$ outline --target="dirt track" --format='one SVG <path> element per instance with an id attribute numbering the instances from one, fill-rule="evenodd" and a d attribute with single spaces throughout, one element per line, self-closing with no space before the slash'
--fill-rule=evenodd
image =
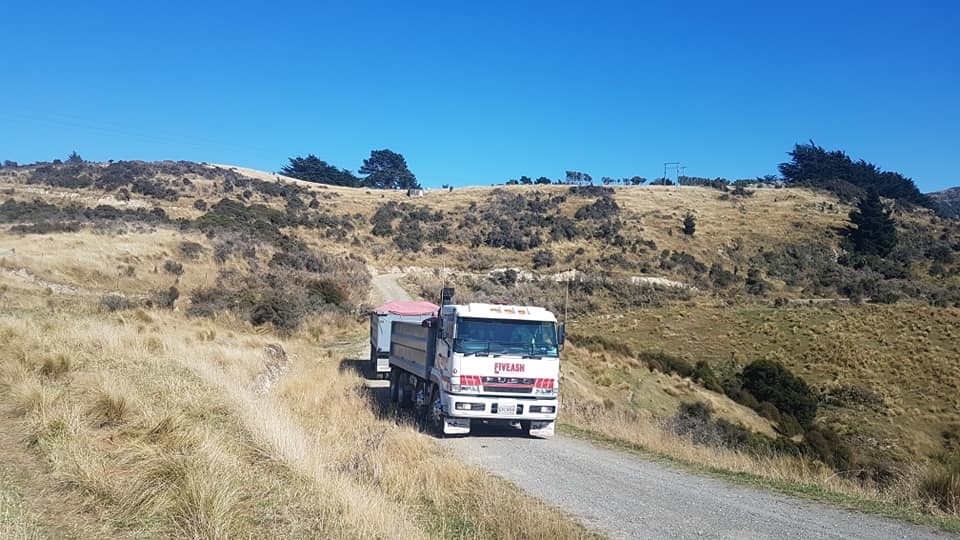
<path id="1" fill-rule="evenodd" d="M 485 428 L 481 425 L 468 437 L 445 439 L 440 442 L 455 452 L 465 461 L 511 481 L 530 494 L 573 514 L 589 526 L 613 538 L 834 539 L 917 539 L 954 538 L 948 534 L 879 517 L 842 510 L 830 506 L 738 486 L 720 480 L 698 476 L 666 465 L 561 436 L 546 440 L 521 437 L 519 430 Z M 382 300 L 410 299 L 396 281 L 398 274 L 385 274 L 374 277 L 374 285 Z M 382 381 L 369 381 L 369 387 L 380 407 L 386 409 L 388 390 Z"/>

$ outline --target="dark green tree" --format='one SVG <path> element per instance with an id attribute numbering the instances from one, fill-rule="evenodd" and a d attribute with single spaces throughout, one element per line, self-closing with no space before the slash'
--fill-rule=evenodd
<path id="1" fill-rule="evenodd" d="M 66 159 L 66 163 L 73 164 L 80 164 L 85 163 L 83 159 L 77 151 L 73 151 Z"/>
<path id="2" fill-rule="evenodd" d="M 387 149 L 371 151 L 371 157 L 364 160 L 363 165 L 359 170 L 360 174 L 366 175 L 362 182 L 365 187 L 383 189 L 417 189 L 421 188 L 414 175 L 409 169 L 404 157 L 400 154 Z"/>
<path id="3" fill-rule="evenodd" d="M 930 207 L 933 203 L 930 198 L 920 192 L 912 180 L 896 172 L 883 171 L 875 165 L 864 160 L 854 161 L 842 150 L 827 151 L 810 140 L 810 144 L 796 144 L 794 150 L 788 153 L 792 161 L 779 164 L 779 170 L 787 182 L 810 185 L 826 189 L 845 199 L 862 196 L 864 191 L 875 189 L 881 196 Z"/>
<path id="4" fill-rule="evenodd" d="M 690 236 L 694 235 L 696 228 L 696 220 L 694 215 L 689 211 L 685 216 L 683 222 L 683 234 Z"/>
<path id="5" fill-rule="evenodd" d="M 551 184 L 552 181 L 548 178 L 543 176 L 537 178 L 534 182 L 535 184 L 542 185 L 547 185 Z"/>
<path id="6" fill-rule="evenodd" d="M 519 183 L 522 185 L 529 185 L 533 184 L 533 180 L 530 177 L 526 176 L 521 176 L 519 179 Z"/>
<path id="7" fill-rule="evenodd" d="M 857 209 L 851 212 L 849 217 L 854 227 L 849 227 L 849 234 L 855 252 L 864 255 L 875 255 L 883 258 L 890 254 L 897 244 L 897 234 L 895 222 L 884 206 L 876 190 L 870 190 L 867 195 L 859 201 Z"/>
<path id="8" fill-rule="evenodd" d="M 742 387 L 760 402 L 771 402 L 782 413 L 792 415 L 805 427 L 813 424 L 818 408 L 818 401 L 816 396 L 804 380 L 795 375 L 782 365 L 776 362 L 767 360 L 757 360 L 745 367 L 742 373 Z"/>
<path id="9" fill-rule="evenodd" d="M 339 169 L 311 154 L 306 157 L 289 158 L 290 163 L 279 170 L 281 174 L 302 180 L 324 184 L 352 187 L 360 187 L 360 180 L 349 171 L 345 169 Z"/>
<path id="10" fill-rule="evenodd" d="M 672 186 L 676 184 L 670 179 L 665 177 L 661 177 L 654 180 L 649 185 L 653 185 Z"/>

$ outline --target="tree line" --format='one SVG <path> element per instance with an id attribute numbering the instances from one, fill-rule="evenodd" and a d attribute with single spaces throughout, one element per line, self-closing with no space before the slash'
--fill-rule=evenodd
<path id="1" fill-rule="evenodd" d="M 371 151 L 370 157 L 364 160 L 358 171 L 361 176 L 354 175 L 350 170 L 338 168 L 312 154 L 305 157 L 289 157 L 289 164 L 281 168 L 280 173 L 293 178 L 318 183 L 349 187 L 363 187 L 379 189 L 420 189 L 421 186 L 409 168 L 404 157 L 399 153 L 386 149 Z"/>

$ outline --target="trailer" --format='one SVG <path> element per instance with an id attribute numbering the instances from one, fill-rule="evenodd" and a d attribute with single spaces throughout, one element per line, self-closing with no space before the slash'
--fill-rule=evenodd
<path id="1" fill-rule="evenodd" d="M 438 313 L 439 307 L 429 302 L 399 301 L 391 301 L 375 308 L 370 315 L 370 353 L 369 360 L 371 373 L 382 378 L 391 370 L 388 360 L 390 349 L 392 323 L 397 322 L 407 322 L 419 324 L 424 320 L 434 316 Z"/>
<path id="2" fill-rule="evenodd" d="M 415 408 L 415 414 L 437 435 L 468 434 L 475 422 L 519 426 L 526 434 L 547 437 L 554 435 L 559 403 L 559 355 L 564 339 L 564 328 L 548 310 L 538 307 L 472 303 L 464 305 L 450 305 L 445 302 L 452 292 L 444 298 L 438 315 L 417 323 L 398 321 L 392 322 L 389 354 L 390 376 L 390 401 L 402 409 Z"/>

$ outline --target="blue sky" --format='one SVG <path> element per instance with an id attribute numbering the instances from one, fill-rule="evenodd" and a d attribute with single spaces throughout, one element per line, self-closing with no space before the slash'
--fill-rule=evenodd
<path id="1" fill-rule="evenodd" d="M 403 153 L 415 174 L 426 186 L 488 184 L 521 175 L 559 177 L 570 168 L 594 176 L 659 176 L 665 161 L 681 161 L 688 175 L 735 178 L 772 174 L 795 142 L 813 141 L 912 177 L 924 192 L 960 184 L 956 161 L 960 148 L 960 4 L 953 2 L 665 2 L 650 6 L 639 2 L 364 2 L 150 2 L 15 2 L 4 9 L 0 51 L 0 158 L 26 162 L 63 157 L 75 148 L 87 159 L 181 159 L 235 164 L 273 171 L 285 164 L 287 157 L 312 153 L 340 167 L 356 170 L 372 149 L 387 148 Z"/>

